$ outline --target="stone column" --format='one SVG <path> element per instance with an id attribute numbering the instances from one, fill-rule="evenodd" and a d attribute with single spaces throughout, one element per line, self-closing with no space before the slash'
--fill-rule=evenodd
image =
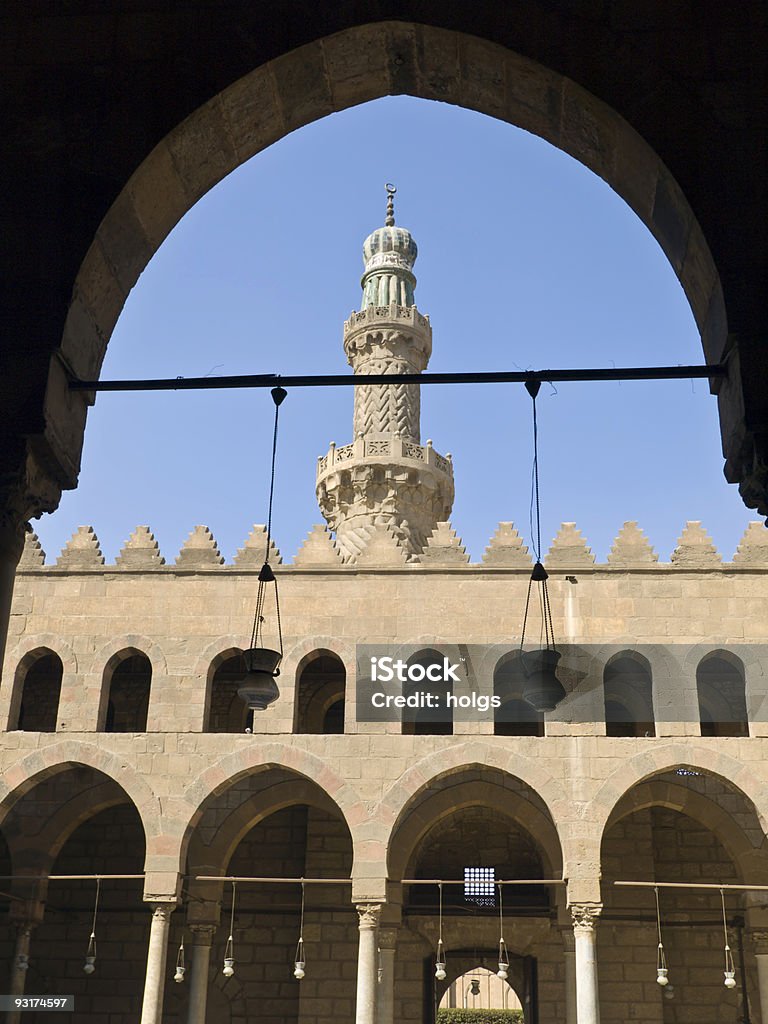
<path id="1" fill-rule="evenodd" d="M 760 1004 L 760 1014 L 762 1022 L 768 1022 L 768 931 L 753 931 L 751 935 L 755 948 L 755 959 L 757 964 L 758 984 Z"/>
<path id="2" fill-rule="evenodd" d="M 573 921 L 576 985 L 576 1024 L 599 1024 L 600 1020 L 596 950 L 596 928 L 598 917 L 603 907 L 599 904 L 570 904 Z"/>
<path id="3" fill-rule="evenodd" d="M 378 953 L 379 957 L 376 1011 L 376 1024 L 394 1024 L 394 984 L 395 952 L 398 929 L 393 927 L 380 927 L 378 933 Z"/>
<path id="4" fill-rule="evenodd" d="M 381 904 L 360 904 L 356 907 L 359 917 L 359 944 L 357 982 L 356 1013 L 355 1024 L 375 1024 L 378 968 L 377 941 L 378 926 L 382 908 Z"/>
<path id="5" fill-rule="evenodd" d="M 189 999 L 187 1015 L 187 1024 L 205 1024 L 208 988 L 208 981 L 211 951 L 213 941 L 215 933 L 215 925 L 194 924 L 189 927 L 194 937 L 191 955 L 191 966 L 189 980 Z"/>
<path id="6" fill-rule="evenodd" d="M 577 1024 L 577 1001 L 575 947 L 575 937 L 572 930 L 564 930 L 562 934 L 564 947 L 565 981 L 566 1013 L 565 1024 Z"/>
<path id="7" fill-rule="evenodd" d="M 169 902 L 152 902 L 152 919 L 151 924 L 143 1000 L 140 1024 L 161 1024 L 168 942 L 171 915 L 177 904 Z"/>

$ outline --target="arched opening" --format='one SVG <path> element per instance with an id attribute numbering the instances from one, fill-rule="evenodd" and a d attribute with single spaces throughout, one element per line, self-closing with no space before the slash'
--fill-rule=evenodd
<path id="1" fill-rule="evenodd" d="M 647 660 L 635 652 L 624 651 L 611 658 L 606 666 L 603 677 L 606 732 L 607 736 L 622 737 L 655 736 L 655 729 L 651 667 Z"/>
<path id="2" fill-rule="evenodd" d="M 403 885 L 403 921 L 397 944 L 396 983 L 411 1017 L 418 1012 L 424 1021 L 433 1021 L 446 993 L 457 978 L 479 965 L 495 973 L 498 969 L 500 932 L 502 928 L 510 959 L 509 981 L 523 1006 L 525 1022 L 536 1021 L 542 989 L 538 979 L 538 964 L 549 963 L 546 998 L 560 999 L 562 944 L 552 924 L 556 904 L 562 895 L 552 886 L 535 884 L 537 879 L 558 878 L 562 868 L 560 845 L 549 811 L 539 796 L 523 782 L 497 770 L 479 766 L 463 768 L 432 780 L 406 805 L 393 831 L 389 846 L 389 875 L 392 880 L 411 879 L 416 883 Z M 441 902 L 446 979 L 435 978 L 436 937 Z M 407 966 L 418 960 L 424 966 L 418 978 Z M 499 887 L 499 881 L 522 883 Z"/>
<path id="3" fill-rule="evenodd" d="M 212 733 L 241 733 L 252 724 L 252 714 L 237 693 L 239 687 L 242 683 L 245 669 L 242 651 L 236 650 L 220 655 L 211 665 L 209 688 L 209 704 L 204 731 Z"/>
<path id="4" fill-rule="evenodd" d="M 675 181 L 648 145 L 632 131 L 616 112 L 559 74 L 494 44 L 476 49 L 477 40 L 453 31 L 441 31 L 405 22 L 395 32 L 386 24 L 349 29 L 326 44 L 342 52 L 356 52 L 358 35 L 362 53 L 389 54 L 387 66 L 409 65 L 408 75 L 394 87 L 387 74 L 365 69 L 347 79 L 346 60 L 328 62 L 325 40 L 294 51 L 281 60 L 279 81 L 291 80 L 290 123 L 275 90 L 275 68 L 265 65 L 242 77 L 180 122 L 142 163 L 131 181 L 117 199 L 83 265 L 64 348 L 70 363 L 97 368 L 124 296 L 169 230 L 203 193 L 242 162 L 296 128 L 326 114 L 395 92 L 462 104 L 537 133 L 593 169 L 626 199 L 660 242 L 683 283 L 713 356 L 719 357 L 726 330 L 717 275 L 699 227 Z M 462 69 L 461 74 L 434 75 L 448 52 Z M 308 81 L 301 71 L 309 53 L 318 70 Z M 478 93 L 462 84 L 468 77 L 484 83 Z M 407 52 L 401 52 L 400 32 L 405 33 Z M 290 64 L 297 70 L 294 76 L 286 71 Z M 489 60 L 496 71 L 488 77 Z M 338 83 L 327 93 L 327 82 Z"/>
<path id="5" fill-rule="evenodd" d="M 132 650 L 126 650 L 114 656 L 107 665 L 104 675 L 104 694 L 106 698 L 106 706 L 104 716 L 104 731 L 112 733 L 134 733 L 146 731 L 152 678 L 152 665 L 146 654 Z"/>
<path id="6" fill-rule="evenodd" d="M 450 983 L 439 1004 L 437 1019 L 437 1024 L 452 1024 L 452 1020 L 461 1020 L 460 1016 L 441 1012 L 452 1009 L 489 1010 L 493 1009 L 511 1011 L 506 1019 L 509 1024 L 523 1023 L 522 1004 L 512 984 L 498 977 L 497 971 L 484 965 L 479 961 Z M 469 960 L 476 959 L 470 952 L 452 956 L 452 968 L 461 967 L 465 959 Z M 491 954 L 491 960 L 495 954 L 494 950 Z"/>
<path id="7" fill-rule="evenodd" d="M 526 678 L 522 660 L 518 652 L 504 655 L 497 665 L 493 677 L 494 695 L 500 699 L 500 706 L 494 709 L 494 734 L 508 736 L 544 736 L 544 718 L 543 713 L 536 711 L 522 696 Z"/>
<path id="8" fill-rule="evenodd" d="M 653 888 L 617 887 L 616 880 L 702 884 L 764 884 L 768 875 L 768 852 L 758 817 L 751 802 L 731 784 L 693 765 L 655 775 L 625 793 L 612 813 L 604 833 L 601 851 L 602 890 L 604 907 L 598 927 L 598 961 L 607 968 L 616 984 L 601 992 L 601 1021 L 617 1024 L 641 1013 L 667 1024 L 682 1024 L 699 1016 L 705 1007 L 707 1020 L 725 1023 L 739 1019 L 746 1009 L 742 1001 L 742 979 L 748 999 L 757 999 L 756 965 L 745 944 L 743 928 L 747 902 L 743 892 L 726 892 L 726 917 L 739 979 L 736 989 L 728 990 L 723 985 L 724 940 L 720 894 L 715 890 L 659 888 L 663 940 L 669 974 L 667 988 L 655 985 L 658 940 Z M 641 1004 L 631 993 L 631 979 L 647 980 Z"/>
<path id="9" fill-rule="evenodd" d="M 749 736 L 749 728 L 746 702 L 744 668 L 740 659 L 726 651 L 715 651 L 705 657 L 697 666 L 696 677 L 701 735 L 710 737 Z"/>
<path id="10" fill-rule="evenodd" d="M 286 769 L 275 766 L 245 775 L 207 800 L 190 837 L 186 868 L 191 880 L 187 912 L 199 919 L 214 919 L 221 903 L 221 926 L 216 930 L 213 945 L 208 1016 L 212 1020 L 217 988 L 229 1007 L 238 999 L 250 1020 L 267 1016 L 286 1024 L 311 1016 L 325 1022 L 354 1016 L 356 972 L 357 922 L 349 885 L 307 883 L 304 887 L 304 926 L 301 930 L 302 885 L 298 882 L 238 882 L 235 893 L 234 940 L 235 975 L 228 980 L 220 977 L 230 926 L 233 890 L 229 883 L 195 881 L 197 874 L 272 879 L 348 879 L 353 862 L 351 836 L 339 809 L 319 785 Z M 300 983 L 293 975 L 299 935 L 303 935 L 306 976 Z M 179 942 L 181 930 L 177 923 L 174 941 Z"/>
<path id="11" fill-rule="evenodd" d="M 342 661 L 338 656 L 330 652 L 319 651 L 305 657 L 297 670 L 296 679 L 295 732 L 306 734 L 343 734 L 344 728 L 346 672 Z"/>
<path id="12" fill-rule="evenodd" d="M 402 694 L 408 703 L 402 710 L 402 734 L 407 735 L 452 735 L 454 731 L 454 710 L 450 702 L 453 695 L 453 680 L 443 680 L 444 655 L 433 649 L 423 649 L 406 658 L 407 678 L 402 684 Z"/>
<path id="13" fill-rule="evenodd" d="M 25 901 L 41 910 L 31 936 L 26 988 L 28 994 L 74 994 L 77 1020 L 96 1023 L 109 1017 L 119 1024 L 129 1024 L 141 1002 L 145 978 L 145 955 L 152 913 L 143 899 L 145 840 L 143 824 L 136 808 L 116 781 L 89 767 L 74 764 L 41 778 L 12 804 L 2 825 L 11 845 L 14 879 L 6 881 L 3 887 L 14 896 L 17 912 Z M 84 972 L 92 928 L 96 936 L 94 971 Z M 97 890 L 96 876 L 101 877 L 95 927 L 93 921 Z M 38 883 L 28 876 L 65 876 Z M 138 875 L 134 878 L 106 878 L 115 875 Z"/>
<path id="14" fill-rule="evenodd" d="M 23 658 L 17 670 L 14 691 L 14 697 L 9 728 L 26 731 L 55 732 L 57 722 L 63 672 L 63 665 L 58 655 L 48 650 L 38 650 Z"/>

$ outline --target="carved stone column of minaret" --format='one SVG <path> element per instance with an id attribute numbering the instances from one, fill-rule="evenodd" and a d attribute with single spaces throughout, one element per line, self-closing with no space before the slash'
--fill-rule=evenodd
<path id="1" fill-rule="evenodd" d="M 420 444 L 420 385 L 395 383 L 355 386 L 353 443 L 338 448 L 333 442 L 328 453 L 318 460 L 317 493 L 320 509 L 334 533 L 344 560 L 354 561 L 366 546 L 375 528 L 389 529 L 408 557 L 420 553 L 437 522 L 449 519 L 454 493 L 451 458 L 438 455 L 429 440 L 425 447 Z M 412 298 L 416 282 L 412 270 L 417 254 L 416 243 L 406 229 L 394 226 L 393 187 L 387 185 L 388 199 L 385 226 L 374 231 L 364 242 L 363 304 L 344 325 L 344 349 L 355 375 L 422 373 L 431 356 L 432 336 L 428 317 L 419 313 Z"/>

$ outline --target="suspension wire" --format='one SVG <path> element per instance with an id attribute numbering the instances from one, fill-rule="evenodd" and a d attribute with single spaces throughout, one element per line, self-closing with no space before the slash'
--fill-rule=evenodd
<path id="1" fill-rule="evenodd" d="M 299 936 L 296 949 L 295 960 L 296 963 L 305 963 L 304 950 L 303 935 L 305 912 L 305 882 L 303 878 L 301 881 L 301 900 Z"/>
<path id="2" fill-rule="evenodd" d="M 658 885 L 654 887 L 655 898 L 657 930 L 658 936 L 657 959 L 657 973 L 662 972 L 661 977 L 666 977 L 667 969 L 667 965 L 663 943 L 661 925 L 659 891 Z"/>
<path id="3" fill-rule="evenodd" d="M 520 645 L 521 655 L 523 651 L 530 604 L 532 583 L 540 583 L 539 600 L 541 617 L 540 640 L 548 650 L 555 650 L 554 627 L 550 600 L 547 585 L 548 575 L 541 562 L 541 511 L 538 448 L 538 424 L 536 400 L 540 389 L 541 380 L 527 379 L 524 384 L 532 400 L 533 430 L 533 456 L 531 480 L 531 498 L 529 512 L 531 542 L 535 557 L 535 563 L 530 577 L 526 598 Z"/>
<path id="4" fill-rule="evenodd" d="M 726 980 L 733 977 L 735 973 L 735 967 L 729 943 L 728 928 L 726 910 L 724 889 L 720 887 L 720 892 L 723 922 L 724 938 L 724 960 L 725 964 L 724 969 Z"/>
<path id="5" fill-rule="evenodd" d="M 503 888 L 501 884 L 497 885 L 499 896 L 499 918 L 500 928 L 499 951 L 499 956 L 498 960 L 500 970 L 503 964 L 509 965 L 509 960 L 508 953 L 503 933 L 504 928 L 503 909 Z"/>
<path id="6" fill-rule="evenodd" d="M 236 894 L 236 883 L 233 879 L 232 884 L 232 895 L 230 919 L 230 929 L 225 948 L 225 961 L 228 959 L 234 959 L 233 952 L 233 939 L 235 912 Z"/>
<path id="7" fill-rule="evenodd" d="M 283 387 L 277 386 L 270 391 L 275 407 L 270 470 L 270 478 L 265 545 L 264 563 L 259 573 L 256 604 L 251 633 L 250 648 L 258 647 L 259 642 L 263 643 L 264 606 L 266 597 L 266 584 L 274 583 L 277 628 L 280 654 L 283 652 L 282 628 L 277 581 L 269 562 L 272 534 L 272 524 L 279 417 L 279 407 L 287 396 L 287 392 Z"/>
<path id="8" fill-rule="evenodd" d="M 281 387 L 276 387 L 271 390 L 271 394 L 275 407 L 275 413 L 272 446 L 270 482 L 265 557 L 265 564 L 269 562 L 269 554 L 271 537 L 276 458 L 278 431 L 279 407 L 287 396 L 287 391 Z"/>
<path id="9" fill-rule="evenodd" d="M 92 926 L 86 956 L 96 956 L 96 937 L 95 932 L 100 895 L 100 891 L 101 877 L 96 877 L 96 891 L 92 921 Z"/>

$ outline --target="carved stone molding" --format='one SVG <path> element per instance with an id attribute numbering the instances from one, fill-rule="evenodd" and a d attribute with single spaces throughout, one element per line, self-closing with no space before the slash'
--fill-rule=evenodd
<path id="1" fill-rule="evenodd" d="M 362 930 L 370 930 L 378 927 L 381 914 L 383 908 L 381 904 L 357 904 L 356 908 L 359 918 L 359 928 Z"/>
<path id="2" fill-rule="evenodd" d="M 594 931 L 596 927 L 598 919 L 602 911 L 602 905 L 596 904 L 572 904 L 570 908 L 572 916 L 574 930 L 590 931 Z"/>

